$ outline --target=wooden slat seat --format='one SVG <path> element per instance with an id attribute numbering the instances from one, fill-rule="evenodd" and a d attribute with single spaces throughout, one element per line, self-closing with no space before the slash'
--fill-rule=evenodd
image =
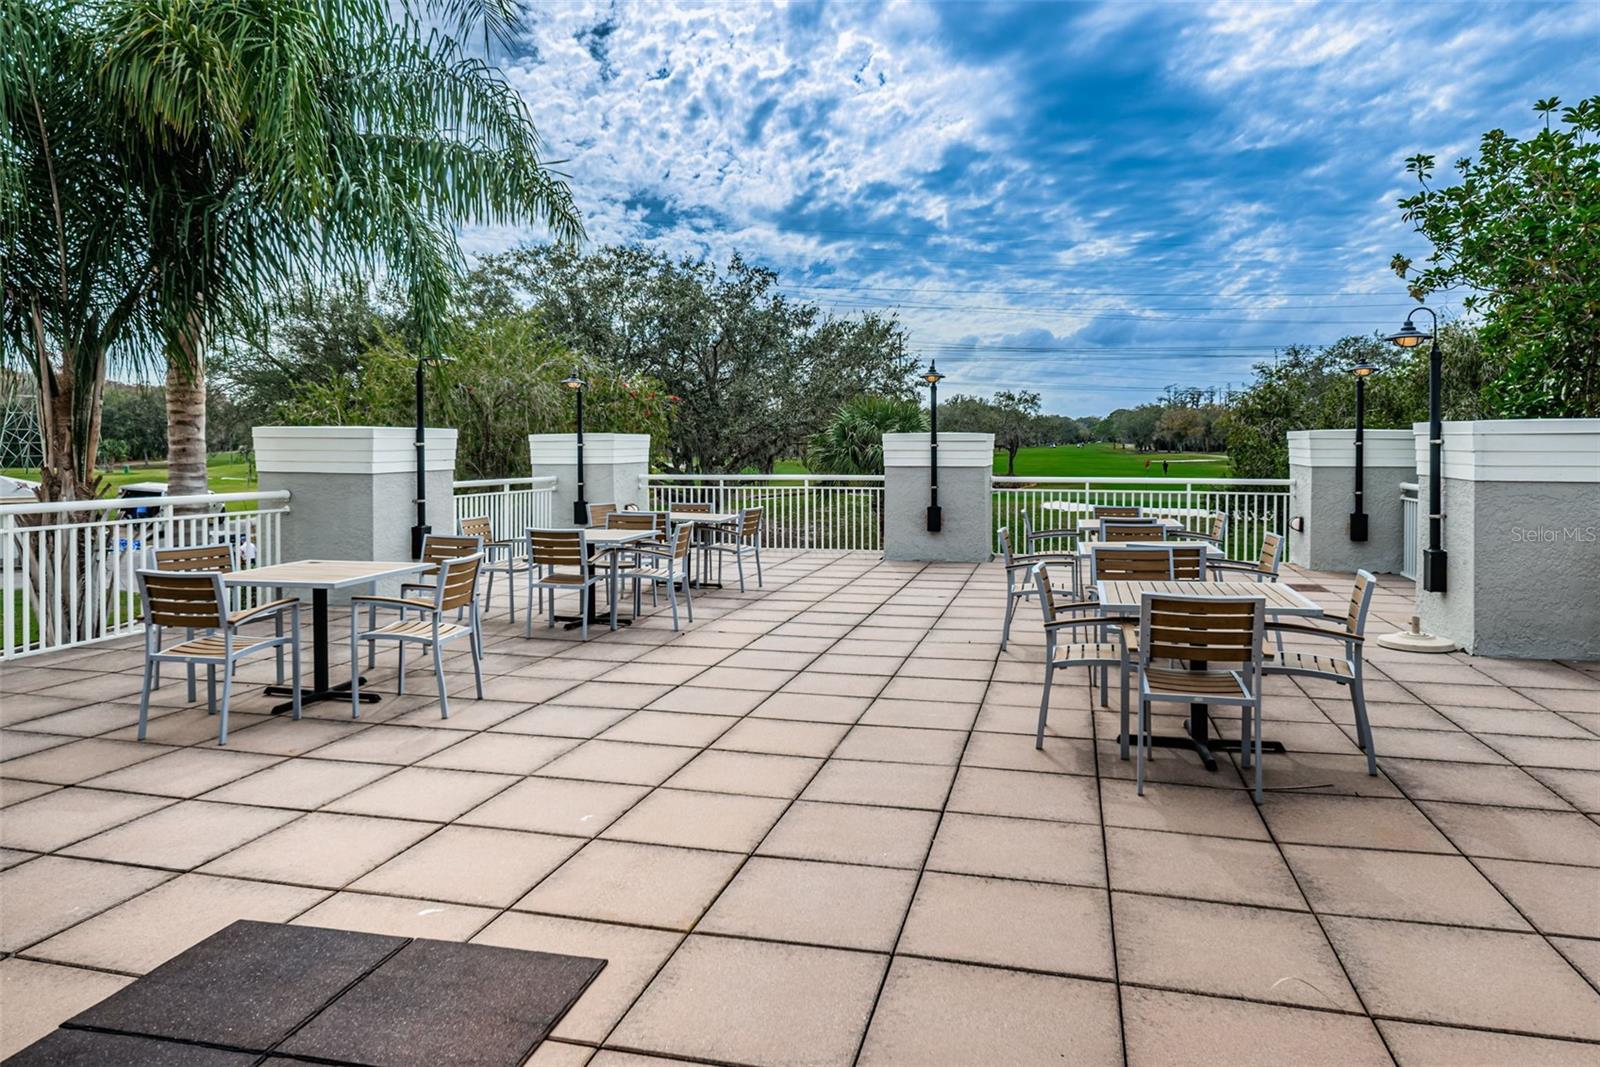
<path id="1" fill-rule="evenodd" d="M 405 619 L 395 621 L 365 632 L 363 637 L 375 635 L 402 638 L 412 638 L 431 641 L 434 634 L 432 622 L 426 619 Z M 459 623 L 441 623 L 438 633 L 441 639 L 448 639 L 470 633 L 470 628 Z"/>
<path id="2" fill-rule="evenodd" d="M 1354 678 L 1354 671 L 1349 661 L 1341 657 L 1328 656 L 1289 651 L 1275 657 L 1270 673 L 1284 673 L 1298 671 L 1315 674 L 1336 675 L 1346 678 Z"/>
<path id="3" fill-rule="evenodd" d="M 209 634 L 186 640 L 163 649 L 156 654 L 159 658 L 215 660 L 220 663 L 227 657 L 227 646 L 223 636 Z M 234 641 L 232 648 L 236 656 L 247 654 L 256 649 L 275 646 L 277 642 L 271 638 L 264 638 L 247 642 Z"/>
<path id="4" fill-rule="evenodd" d="M 1215 671 L 1195 671 L 1148 666 L 1144 670 L 1148 692 L 1155 694 L 1203 694 L 1213 696 L 1225 696 L 1248 697 L 1248 691 L 1242 686 L 1238 677 L 1231 672 Z"/>
<path id="5" fill-rule="evenodd" d="M 430 597 L 357 596 L 352 599 L 350 698 L 353 718 L 359 717 L 361 680 L 357 651 L 361 642 L 394 641 L 397 653 L 397 692 L 405 694 L 407 644 L 424 644 L 431 653 L 442 719 L 449 717 L 449 698 L 442 660 L 444 644 L 461 637 L 467 639 L 478 699 L 483 700 L 481 618 L 477 594 L 478 581 L 486 559 L 482 552 L 463 557 L 444 557 L 438 562 Z M 399 617 L 379 626 L 371 621 L 378 609 L 394 610 Z M 362 606 L 369 609 L 369 623 L 364 630 L 358 622 Z M 454 612 L 454 620 L 444 617 Z"/>

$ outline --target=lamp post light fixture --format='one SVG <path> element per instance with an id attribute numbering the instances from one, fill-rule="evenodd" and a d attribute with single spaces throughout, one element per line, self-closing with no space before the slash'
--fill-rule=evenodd
<path id="1" fill-rule="evenodd" d="M 413 559 L 422 559 L 423 540 L 431 531 L 426 512 L 425 390 L 425 372 L 428 365 L 443 365 L 454 361 L 448 357 L 434 354 L 418 356 L 415 371 L 415 433 L 414 446 L 416 454 L 416 494 L 414 500 L 416 520 L 411 532 L 411 553 Z"/>
<path id="2" fill-rule="evenodd" d="M 574 393 L 576 408 L 575 415 L 576 437 L 576 494 L 573 511 L 575 525 L 584 526 L 588 525 L 587 504 L 585 496 L 584 434 L 583 415 L 583 395 L 586 383 L 576 370 L 560 384 Z"/>
<path id="3" fill-rule="evenodd" d="M 926 527 L 929 532 L 940 532 L 942 528 L 942 511 L 938 502 L 938 448 L 937 393 L 938 383 L 945 377 L 936 370 L 936 362 L 931 360 L 929 368 L 922 376 L 923 381 L 930 389 L 930 501 L 926 517 Z"/>
<path id="4" fill-rule="evenodd" d="M 1447 555 L 1442 546 L 1442 368 L 1437 336 L 1438 322 L 1436 312 L 1420 304 L 1407 318 L 1400 331 L 1384 339 L 1406 349 L 1419 347 L 1424 341 L 1430 342 L 1429 373 L 1429 448 L 1428 545 L 1423 554 L 1423 590 L 1442 594 L 1447 591 Z M 1425 333 L 1414 327 L 1413 318 L 1417 312 L 1427 312 L 1433 322 L 1431 330 Z"/>
<path id="5" fill-rule="evenodd" d="M 1367 542 L 1369 524 L 1364 499 L 1364 431 L 1365 409 L 1364 388 L 1367 379 L 1379 369 L 1370 363 L 1363 362 L 1350 369 L 1355 379 L 1354 494 L 1354 506 L 1349 523 L 1349 537 L 1352 542 Z"/>

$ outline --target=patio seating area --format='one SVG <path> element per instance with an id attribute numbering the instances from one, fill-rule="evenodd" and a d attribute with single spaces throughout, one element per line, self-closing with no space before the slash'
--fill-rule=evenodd
<path id="1" fill-rule="evenodd" d="M 135 741 L 145 646 L 141 635 L 5 663 L 0 677 L 0 1056 L 7 1056 L 231 922 L 246 919 L 573 954 L 608 962 L 529 1063 L 615 1067 L 659 1061 L 905 1065 L 1002 1063 L 1592 1064 L 1600 1060 L 1600 664 L 1414 655 L 1365 646 L 1365 693 L 1379 772 L 1369 777 L 1349 692 L 1329 679 L 1265 672 L 1260 735 L 1287 748 L 1262 760 L 1263 800 L 1234 752 L 1208 772 L 1191 750 L 1151 748 L 1137 795 L 1134 760 L 1120 758 L 1115 666 L 1107 704 L 1084 666 L 1056 668 L 1042 749 L 1034 746 L 1047 658 L 1039 603 L 1019 603 L 1002 651 L 1002 627 L 1023 586 L 1002 565 L 888 563 L 877 553 L 767 550 L 741 593 L 736 542 L 723 588 L 697 588 L 674 627 L 671 578 L 630 627 L 579 632 L 512 615 L 503 592 L 483 615 L 482 700 L 466 639 L 441 649 L 451 715 L 441 719 L 431 660 L 413 653 L 402 697 L 390 644 L 366 673 L 359 721 L 345 699 L 306 703 L 300 720 L 273 714 L 274 657 L 239 662 L 224 749 L 202 685 L 191 697 L 180 665 L 151 696 L 147 740 Z M 1348 609 L 1354 575 L 1305 571 L 1272 558 L 1285 584 L 1335 615 Z M 1413 611 L 1411 581 L 1379 575 L 1366 632 L 1404 630 Z M 332 679 L 350 676 L 349 611 L 333 607 Z M 1183 707 L 1157 703 L 1152 733 L 1180 733 Z M 1214 733 L 1238 738 L 1239 709 L 1217 704 Z M 531 611 L 523 574 L 500 571 L 518 611 Z M 558 614 L 587 615 L 581 591 L 561 590 Z M 1327 654 L 1288 631 L 1284 649 Z"/>

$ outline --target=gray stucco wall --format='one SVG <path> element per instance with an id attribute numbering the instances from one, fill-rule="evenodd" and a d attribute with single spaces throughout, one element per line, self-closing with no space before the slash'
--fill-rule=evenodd
<path id="1" fill-rule="evenodd" d="M 645 462 L 623 463 L 605 463 L 585 462 L 585 500 L 591 503 L 614 503 L 622 508 L 631 503 L 643 508 L 647 506 L 646 492 L 641 487 L 641 477 L 648 472 Z M 576 461 L 566 464 L 540 463 L 531 472 L 537 477 L 556 477 L 552 515 L 557 526 L 571 525 L 572 508 L 576 495 Z"/>
<path id="2" fill-rule="evenodd" d="M 1366 467 L 1364 482 L 1366 511 L 1369 517 L 1368 541 L 1360 543 L 1349 540 L 1349 518 L 1354 506 L 1354 467 L 1316 466 L 1291 466 L 1290 515 L 1303 519 L 1303 530 L 1290 530 L 1290 557 L 1296 564 L 1316 570 L 1350 572 L 1363 568 L 1376 573 L 1399 573 L 1403 558 L 1402 512 L 1398 485 L 1416 479 L 1413 467 Z"/>
<path id="3" fill-rule="evenodd" d="M 884 509 L 884 559 L 948 562 L 986 562 L 992 555 L 992 471 L 974 467 L 940 469 L 941 531 L 933 534 L 926 529 L 930 482 L 928 467 L 887 467 L 885 474 Z"/>
<path id="4" fill-rule="evenodd" d="M 1600 660 L 1600 497 L 1592 483 L 1469 481 L 1446 478 L 1443 485 L 1445 519 L 1443 545 L 1448 555 L 1448 590 L 1442 594 L 1419 592 L 1423 628 L 1454 640 L 1472 654 L 1516 658 Z M 1427 534 L 1425 517 L 1419 524 L 1419 560 Z M 1428 499 L 1425 475 L 1419 498 Z"/>

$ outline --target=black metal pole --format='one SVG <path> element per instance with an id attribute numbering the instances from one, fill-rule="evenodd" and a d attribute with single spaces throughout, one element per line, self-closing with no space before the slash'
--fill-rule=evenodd
<path id="1" fill-rule="evenodd" d="M 1447 555 L 1442 546 L 1442 362 L 1437 338 L 1438 330 L 1437 315 L 1430 309 L 1420 306 L 1418 310 L 1427 310 L 1433 321 L 1429 374 L 1429 547 L 1424 551 L 1423 567 L 1424 591 L 1443 593 L 1447 591 Z"/>
<path id="2" fill-rule="evenodd" d="M 588 519 L 585 495 L 584 432 L 583 417 L 583 390 L 580 386 L 576 391 L 576 430 L 577 480 L 576 498 L 574 502 L 574 524 L 581 526 L 587 525 Z"/>
<path id="3" fill-rule="evenodd" d="M 418 358 L 415 374 L 415 436 L 416 468 L 416 494 L 415 498 L 416 522 L 412 529 L 411 549 L 412 559 L 422 559 L 423 540 L 431 530 L 427 522 L 426 505 L 425 405 L 424 386 L 424 359 Z"/>
<path id="4" fill-rule="evenodd" d="M 1358 374 L 1356 378 L 1354 458 L 1354 510 L 1350 517 L 1349 535 L 1352 542 L 1365 542 L 1368 538 L 1368 516 L 1365 509 L 1364 497 L 1364 398 L 1365 374 Z"/>
<path id="5" fill-rule="evenodd" d="M 937 380 L 930 383 L 930 504 L 927 510 L 926 527 L 929 532 L 940 532 L 942 528 L 942 511 L 938 502 L 938 480 L 939 476 L 938 457 L 937 392 Z"/>

